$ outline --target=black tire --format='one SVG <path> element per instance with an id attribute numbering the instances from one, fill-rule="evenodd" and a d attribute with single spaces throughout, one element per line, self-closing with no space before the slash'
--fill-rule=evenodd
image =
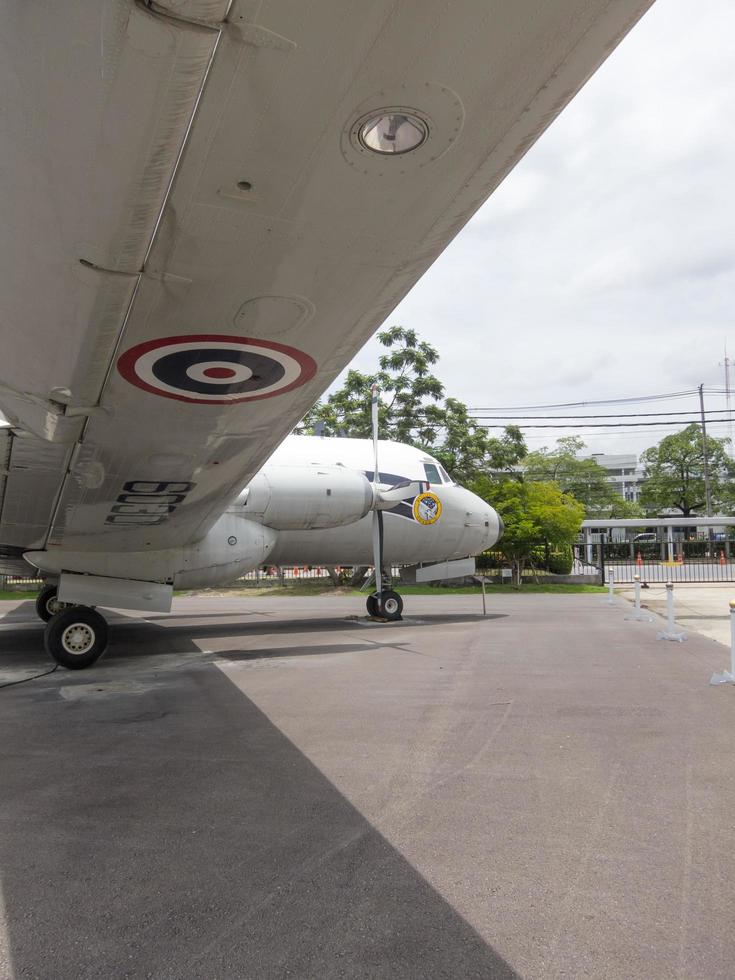
<path id="1" fill-rule="evenodd" d="M 50 656 L 60 665 L 69 669 L 84 669 L 95 663 L 104 652 L 107 646 L 107 622 L 96 610 L 83 606 L 73 606 L 54 615 L 47 624 L 44 636 L 45 647 Z"/>
<path id="2" fill-rule="evenodd" d="M 69 608 L 70 604 L 61 602 L 56 598 L 57 594 L 57 587 L 53 585 L 47 585 L 42 588 L 37 597 L 36 602 L 36 611 L 38 616 L 45 622 L 49 622 L 52 617 L 62 610 Z"/>
<path id="3" fill-rule="evenodd" d="M 378 615 L 382 618 L 392 621 L 396 621 L 401 620 L 402 616 L 403 602 L 402 597 L 396 592 L 391 590 L 387 590 L 376 596 L 378 604 Z"/>
<path id="4" fill-rule="evenodd" d="M 367 612 L 369 616 L 374 618 L 379 615 L 378 606 L 378 599 L 377 594 L 373 593 L 367 597 L 366 604 Z"/>

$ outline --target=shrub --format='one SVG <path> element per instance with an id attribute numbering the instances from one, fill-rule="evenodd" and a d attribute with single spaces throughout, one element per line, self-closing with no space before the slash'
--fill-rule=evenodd
<path id="1" fill-rule="evenodd" d="M 571 574 L 573 565 L 573 552 L 571 546 L 550 554 L 548 564 L 548 571 L 552 574 L 563 575 L 567 575 Z"/>

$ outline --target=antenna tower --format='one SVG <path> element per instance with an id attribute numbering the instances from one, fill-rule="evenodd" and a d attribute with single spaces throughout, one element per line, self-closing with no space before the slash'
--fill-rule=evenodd
<path id="1" fill-rule="evenodd" d="M 728 419 L 728 435 L 730 440 L 729 447 L 729 452 L 732 457 L 735 453 L 733 445 L 733 427 L 731 405 L 731 395 L 730 372 L 733 362 L 728 356 L 727 351 L 727 346 L 725 341 L 724 354 L 724 361 L 720 364 L 724 369 L 725 383 L 726 408 Z"/>

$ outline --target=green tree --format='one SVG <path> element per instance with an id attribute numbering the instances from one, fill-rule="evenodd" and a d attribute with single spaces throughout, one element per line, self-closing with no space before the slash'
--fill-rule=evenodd
<path id="1" fill-rule="evenodd" d="M 424 445 L 433 443 L 442 422 L 441 402 L 444 392 L 443 385 L 430 370 L 439 359 L 436 349 L 420 339 L 414 330 L 394 325 L 378 334 L 378 340 L 387 351 L 379 357 L 379 369 L 370 375 L 350 369 L 341 388 L 313 406 L 296 431 L 303 433 L 313 433 L 316 429 L 326 436 L 344 435 L 355 438 L 370 438 L 372 433 L 371 414 L 371 388 L 375 383 L 380 390 L 379 421 L 381 438 Z"/>
<path id="2" fill-rule="evenodd" d="M 487 430 L 469 417 L 466 405 L 456 399 L 447 398 L 442 409 L 441 425 L 433 443 L 426 447 L 459 483 L 469 486 L 477 478 L 490 472 L 507 477 L 512 477 L 527 451 L 521 430 L 515 426 L 507 426 L 501 437 L 489 437 Z"/>
<path id="3" fill-rule="evenodd" d="M 703 511 L 706 507 L 704 471 L 704 455 L 701 427 L 694 423 L 680 431 L 665 437 L 657 445 L 646 450 L 640 457 L 644 468 L 644 479 L 641 490 L 641 504 L 657 511 L 675 509 L 686 517 L 697 511 Z M 731 509 L 733 502 L 732 478 L 735 473 L 735 465 L 725 451 L 729 439 L 707 436 L 707 451 L 713 509 Z"/>
<path id="4" fill-rule="evenodd" d="M 605 510 L 604 515 L 598 515 L 613 519 L 626 519 L 643 518 L 645 515 L 645 510 L 639 502 L 625 500 L 622 496 L 617 496 Z"/>
<path id="5" fill-rule="evenodd" d="M 556 482 L 521 482 L 512 480 L 494 481 L 485 477 L 475 481 L 474 489 L 495 508 L 505 523 L 505 533 L 496 547 L 512 567 L 514 587 L 520 587 L 525 566 L 533 563 L 534 553 L 541 551 L 547 543 L 556 549 L 563 550 L 570 548 L 579 532 L 584 515 L 584 506 L 570 495 L 563 492 Z"/>
<path id="6" fill-rule="evenodd" d="M 529 481 L 556 482 L 564 493 L 570 494 L 583 504 L 588 512 L 595 515 L 600 515 L 615 504 L 619 497 L 609 479 L 606 470 L 593 458 L 580 458 L 579 453 L 585 448 L 585 444 L 581 438 L 574 436 L 559 438 L 554 449 L 543 448 L 527 454 L 523 462 L 524 479 Z"/>
<path id="7" fill-rule="evenodd" d="M 371 437 L 371 386 L 376 383 L 380 389 L 379 422 L 381 438 L 412 444 L 436 457 L 457 481 L 466 484 L 487 471 L 499 471 L 510 475 L 527 451 L 520 429 L 509 425 L 501 437 L 489 437 L 487 430 L 469 417 L 466 405 L 454 398 L 443 400 L 444 386 L 431 371 L 440 357 L 434 347 L 420 339 L 415 330 L 394 326 L 378 334 L 378 339 L 387 352 L 379 357 L 379 369 L 370 375 L 350 369 L 341 388 L 313 407 L 295 430 L 300 433 L 320 432 L 326 436 L 343 435 L 356 438 Z"/>

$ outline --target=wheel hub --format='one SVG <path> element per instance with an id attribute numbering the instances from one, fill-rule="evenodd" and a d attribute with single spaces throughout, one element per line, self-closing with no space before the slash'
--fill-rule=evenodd
<path id="1" fill-rule="evenodd" d="M 51 617 L 66 608 L 68 604 L 60 601 L 55 595 L 49 598 L 46 603 L 46 608 Z"/>
<path id="2" fill-rule="evenodd" d="M 67 653 L 74 655 L 81 655 L 86 653 L 93 647 L 95 640 L 95 634 L 91 627 L 84 623 L 77 623 L 71 625 L 64 630 L 61 638 L 62 646 Z"/>

